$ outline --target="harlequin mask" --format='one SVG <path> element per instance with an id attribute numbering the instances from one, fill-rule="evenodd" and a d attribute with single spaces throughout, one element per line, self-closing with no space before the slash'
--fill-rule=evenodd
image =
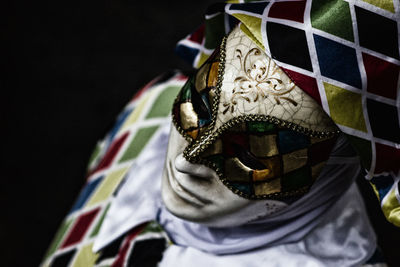
<path id="1" fill-rule="evenodd" d="M 338 131 L 336 127 L 315 101 L 294 84 L 287 75 L 237 27 L 223 41 L 221 45 L 195 75 L 188 80 L 177 97 L 173 109 L 173 120 L 176 128 L 189 142 L 183 153 L 186 160 L 207 165 L 216 171 L 221 180 L 229 189 L 243 197 L 251 199 L 281 199 L 304 194 L 316 180 L 335 142 Z"/>

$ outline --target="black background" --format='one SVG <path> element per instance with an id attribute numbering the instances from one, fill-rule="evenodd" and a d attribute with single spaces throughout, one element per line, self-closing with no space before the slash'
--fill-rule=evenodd
<path id="1" fill-rule="evenodd" d="M 0 266 L 37 266 L 44 254 L 64 216 L 71 207 L 84 181 L 86 165 L 91 152 L 97 142 L 112 125 L 115 117 L 135 92 L 147 82 L 164 71 L 176 68 L 190 70 L 190 66 L 174 55 L 173 50 L 176 42 L 202 23 L 204 10 L 212 1 L 174 1 L 146 2 L 119 0 L 95 1 L 34 1 L 22 0 L 1 3 L 1 60 L 2 70 L 0 76 L 1 100 L 0 111 L 1 139 L 0 158 L 1 162 L 0 187 L 1 204 L 0 239 Z M 368 201 L 368 208 L 378 232 L 380 243 L 389 260 L 393 262 L 398 258 L 400 231 L 385 221 L 371 190 L 362 182 Z"/>

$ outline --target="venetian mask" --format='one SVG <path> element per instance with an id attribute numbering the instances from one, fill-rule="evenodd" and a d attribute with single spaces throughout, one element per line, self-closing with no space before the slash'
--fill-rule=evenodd
<path id="1" fill-rule="evenodd" d="M 228 36 L 203 66 L 185 84 L 176 99 L 172 112 L 174 126 L 173 135 L 180 134 L 184 145 L 178 145 L 182 151 L 175 151 L 177 155 L 182 152 L 181 159 L 193 164 L 193 169 L 207 168 L 213 172 L 225 189 L 245 200 L 259 199 L 284 201 L 300 197 L 307 192 L 318 177 L 334 145 L 338 130 L 334 124 L 314 100 L 293 83 L 290 79 L 262 50 L 237 27 Z"/>

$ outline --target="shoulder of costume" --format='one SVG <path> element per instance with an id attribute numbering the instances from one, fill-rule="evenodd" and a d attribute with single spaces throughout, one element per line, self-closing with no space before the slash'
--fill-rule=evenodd
<path id="1" fill-rule="evenodd" d="M 113 196 L 123 182 L 125 176 L 132 165 L 162 124 L 169 120 L 172 104 L 178 92 L 188 78 L 179 71 L 172 71 L 158 76 L 139 90 L 127 104 L 117 118 L 114 126 L 102 141 L 98 143 L 92 155 L 87 171 L 86 183 L 82 189 L 74 205 L 64 220 L 47 252 L 42 264 L 44 266 L 49 266 L 58 261 L 68 262 L 74 266 L 93 266 L 100 254 L 92 252 L 93 243 L 99 232 Z M 132 230 L 126 237 L 132 242 L 138 236 L 151 232 L 153 238 L 156 227 L 154 223 L 150 224 L 146 223 Z M 118 246 L 124 246 L 120 242 Z"/>

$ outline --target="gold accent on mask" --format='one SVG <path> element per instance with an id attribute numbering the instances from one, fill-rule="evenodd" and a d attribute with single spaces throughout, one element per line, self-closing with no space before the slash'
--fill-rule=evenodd
<path id="1" fill-rule="evenodd" d="M 266 183 L 256 184 L 254 186 L 254 191 L 256 196 L 274 194 L 274 193 L 278 193 L 282 190 L 281 189 L 280 179 L 275 179 L 270 182 Z"/>
<path id="2" fill-rule="evenodd" d="M 217 85 L 218 75 L 219 62 L 215 62 L 211 65 L 211 69 L 209 73 L 208 82 L 207 86 L 210 87 L 215 87 Z"/>
<path id="3" fill-rule="evenodd" d="M 225 161 L 225 173 L 227 177 L 230 177 L 230 181 L 233 182 L 248 182 L 249 180 L 249 176 L 251 172 L 251 169 L 247 167 L 242 163 L 240 161 L 238 158 L 230 158 L 226 160 Z"/>
<path id="4" fill-rule="evenodd" d="M 195 83 L 195 87 L 198 92 L 201 92 L 205 87 L 206 89 L 207 81 L 207 74 L 211 65 L 207 64 L 202 67 L 201 67 L 196 75 Z"/>
<path id="5" fill-rule="evenodd" d="M 270 176 L 271 171 L 268 169 L 265 169 L 261 170 L 253 170 L 253 181 L 264 181 L 271 177 Z"/>
<path id="6" fill-rule="evenodd" d="M 197 127 L 198 123 L 198 117 L 193 108 L 193 107 L 192 103 L 188 102 L 184 103 L 183 102 L 180 106 L 180 110 L 181 122 L 183 129 L 187 130 L 188 129 L 192 127 Z"/>
<path id="7" fill-rule="evenodd" d="M 278 154 L 278 149 L 276 143 L 276 136 L 275 134 L 271 134 L 269 135 L 261 135 L 263 136 L 251 135 L 249 137 L 250 150 L 255 156 L 260 157 L 266 157 L 273 156 Z"/>
<path id="8" fill-rule="evenodd" d="M 241 98 L 249 102 L 261 102 L 270 95 L 273 95 L 277 105 L 281 104 L 281 100 L 285 100 L 297 107 L 298 104 L 293 98 L 282 96 L 287 94 L 295 88 L 294 83 L 291 83 L 287 86 L 281 78 L 280 80 L 280 75 L 276 75 L 279 69 L 272 60 L 268 60 L 260 49 L 255 47 L 248 51 L 243 58 L 243 54 L 242 49 L 239 48 L 235 50 L 236 57 L 239 59 L 242 72 L 246 75 L 242 76 L 238 76 L 234 81 L 235 85 L 232 90 L 232 94 L 230 99 L 230 103 L 226 102 L 222 104 L 225 108 L 223 111 L 224 115 L 227 111 L 234 112 L 235 108 L 238 103 L 237 99 Z"/>
<path id="9" fill-rule="evenodd" d="M 303 149 L 301 150 L 295 151 L 291 153 L 282 155 L 283 165 L 284 166 L 283 171 L 284 174 L 297 169 L 305 165 L 306 165 L 308 157 L 307 156 L 307 149 Z"/>

